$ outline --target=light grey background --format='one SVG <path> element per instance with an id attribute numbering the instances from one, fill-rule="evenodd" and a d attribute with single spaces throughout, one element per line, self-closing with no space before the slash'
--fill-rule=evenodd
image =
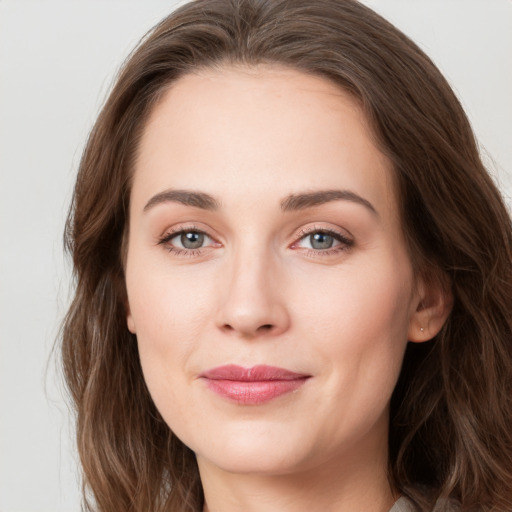
<path id="1" fill-rule="evenodd" d="M 125 56 L 143 34 L 178 3 L 171 0 L 119 1 L 81 0 L 0 0 L 0 512 L 74 512 L 80 510 L 79 484 L 72 425 L 55 365 L 47 363 L 69 296 L 70 269 L 62 254 L 62 231 L 76 171 L 85 139 L 117 69 Z M 422 46 L 447 76 L 465 106 L 481 144 L 484 157 L 511 205 L 512 177 L 512 2 L 508 0 L 366 0 L 368 4 L 383 14 Z"/>

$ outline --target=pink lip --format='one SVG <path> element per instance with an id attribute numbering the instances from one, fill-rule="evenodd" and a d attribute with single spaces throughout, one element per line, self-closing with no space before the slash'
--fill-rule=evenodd
<path id="1" fill-rule="evenodd" d="M 211 369 L 201 374 L 201 378 L 205 379 L 209 389 L 222 396 L 243 405 L 255 405 L 264 403 L 284 394 L 294 391 L 304 384 L 311 375 L 300 374 L 281 368 L 263 365 L 255 366 L 251 368 L 245 368 L 235 365 L 227 365 Z"/>

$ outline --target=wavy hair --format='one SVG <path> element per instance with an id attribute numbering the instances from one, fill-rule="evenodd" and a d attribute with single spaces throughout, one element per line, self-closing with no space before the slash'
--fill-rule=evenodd
<path id="1" fill-rule="evenodd" d="M 482 164 L 470 125 L 454 93 L 433 63 L 411 40 L 372 10 L 353 0 L 198 0 L 182 6 L 154 28 L 127 59 L 89 137 L 81 161 L 64 240 L 74 262 L 75 294 L 62 328 L 62 359 L 67 383 L 77 415 L 77 443 L 83 471 L 85 509 L 106 512 L 200 511 L 204 500 L 194 454 L 174 436 L 154 406 L 143 379 L 135 337 L 126 328 L 126 295 L 123 266 L 132 170 L 140 137 L 153 106 L 174 81 L 195 69 L 240 64 L 275 63 L 328 79 L 357 98 L 368 118 L 380 148 L 393 163 L 404 232 L 416 271 L 451 288 L 454 299 L 453 310 L 441 332 L 429 343 L 408 345 L 401 373 L 391 403 L 389 445 L 389 477 L 394 487 L 423 511 L 430 511 L 441 496 L 456 499 L 465 510 L 503 511 L 512 509 L 512 222 L 498 190 Z"/>

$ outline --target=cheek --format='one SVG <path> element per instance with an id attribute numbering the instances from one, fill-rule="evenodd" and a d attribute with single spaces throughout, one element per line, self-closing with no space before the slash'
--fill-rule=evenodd
<path id="1" fill-rule="evenodd" d="M 348 268 L 342 272 L 334 272 L 324 280 L 318 275 L 311 275 L 307 278 L 315 283 L 315 293 L 302 294 L 302 300 L 297 301 L 296 306 L 302 313 L 294 315 L 300 320 L 299 331 L 307 336 L 309 342 L 304 355 L 318 364 L 323 393 L 315 402 L 315 414 L 323 418 L 322 427 L 326 439 L 343 439 L 347 436 L 354 442 L 363 436 L 381 421 L 386 425 L 386 411 L 399 374 L 407 341 L 407 333 L 411 295 L 412 274 L 407 273 L 408 265 L 395 264 L 391 258 L 388 265 L 382 260 L 377 266 L 365 265 L 359 268 Z"/>
<path id="2" fill-rule="evenodd" d="M 171 273 L 139 264 L 134 256 L 127 266 L 126 277 L 131 319 L 135 327 L 141 363 L 147 385 L 156 405 L 165 417 L 168 404 L 179 404 L 179 400 L 173 398 L 183 386 L 189 384 L 194 377 L 190 363 L 192 357 L 202 336 L 205 320 L 209 316 L 205 290 L 197 287 L 198 279 L 189 280 L 183 273 Z"/>
<path id="3" fill-rule="evenodd" d="M 352 267 L 348 265 L 343 271 L 333 272 L 329 275 L 311 275 L 307 278 L 315 283 L 314 293 L 295 293 L 302 298 L 296 304 L 303 331 L 308 331 L 315 342 L 315 349 L 332 368 L 331 374 L 346 381 L 344 385 L 352 387 L 374 383 L 388 390 L 393 388 L 400 369 L 407 338 L 411 304 L 413 278 L 408 259 L 397 257 L 382 258 L 378 264 L 365 264 Z"/>
<path id="4" fill-rule="evenodd" d="M 131 315 L 135 328 L 137 336 L 143 340 L 147 340 L 156 345 L 163 343 L 162 350 L 174 346 L 181 346 L 196 334 L 201 327 L 207 307 L 207 294 L 205 288 L 205 280 L 199 275 L 178 270 L 171 271 L 163 265 L 159 264 L 152 266 L 138 262 L 136 255 L 128 263 L 126 273 L 128 299 Z"/>
<path id="5" fill-rule="evenodd" d="M 384 257 L 377 263 L 361 261 L 341 269 L 337 267 L 326 273 L 323 269 L 293 278 L 296 288 L 290 295 L 300 297 L 295 306 L 302 309 L 302 315 L 313 326 L 319 329 L 324 327 L 341 335 L 348 330 L 356 329 L 362 335 L 378 330 L 384 334 L 392 330 L 403 331 L 407 324 L 410 313 L 412 290 L 412 272 L 407 260 L 403 258 Z"/>

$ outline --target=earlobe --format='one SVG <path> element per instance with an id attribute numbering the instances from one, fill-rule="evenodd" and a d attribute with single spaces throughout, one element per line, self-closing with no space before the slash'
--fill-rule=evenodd
<path id="1" fill-rule="evenodd" d="M 128 315 L 127 318 L 127 325 L 128 329 L 132 334 L 136 334 L 136 330 L 135 325 L 133 321 L 133 317 L 130 315 Z"/>
<path id="2" fill-rule="evenodd" d="M 437 280 L 431 282 L 427 285 L 423 280 L 418 287 L 418 298 L 416 308 L 410 319 L 408 334 L 408 340 L 417 343 L 428 341 L 435 337 L 441 330 L 451 312 L 453 305 L 453 296 L 446 278 L 444 282 Z"/>
<path id="3" fill-rule="evenodd" d="M 130 309 L 129 304 L 126 304 L 126 313 L 127 325 L 128 329 L 132 334 L 136 334 L 136 329 L 134 320 Z"/>

